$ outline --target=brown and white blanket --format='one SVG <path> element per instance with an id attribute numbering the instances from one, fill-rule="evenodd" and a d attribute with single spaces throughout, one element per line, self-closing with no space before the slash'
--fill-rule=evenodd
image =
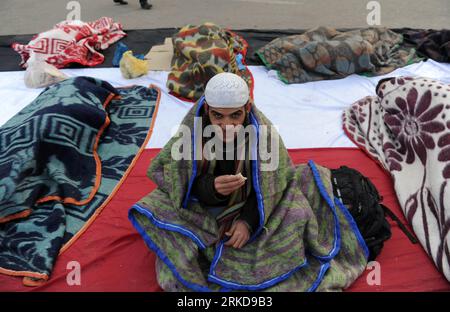
<path id="1" fill-rule="evenodd" d="M 377 90 L 377 96 L 363 98 L 352 105 L 343 114 L 344 130 L 351 139 L 384 167 L 391 175 L 394 180 L 396 193 L 404 213 L 426 251 L 432 258 L 439 270 L 450 280 L 450 159 L 450 85 L 431 79 L 420 77 L 397 77 L 380 81 Z"/>

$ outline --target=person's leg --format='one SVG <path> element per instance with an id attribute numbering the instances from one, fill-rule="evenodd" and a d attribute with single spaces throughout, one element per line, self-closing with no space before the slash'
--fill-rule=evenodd
<path id="1" fill-rule="evenodd" d="M 127 1 L 121 0 L 113 0 L 114 2 L 119 4 L 122 5 L 126 5 L 129 3 Z"/>
<path id="2" fill-rule="evenodd" d="M 140 4 L 142 9 L 144 9 L 148 10 L 152 8 L 152 4 L 149 4 L 147 0 L 140 0 Z"/>

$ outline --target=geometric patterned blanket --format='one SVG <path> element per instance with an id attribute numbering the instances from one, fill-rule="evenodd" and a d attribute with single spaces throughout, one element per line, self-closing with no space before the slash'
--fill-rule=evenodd
<path id="1" fill-rule="evenodd" d="M 250 122 L 257 135 L 251 140 L 249 155 L 255 156 L 250 161 L 253 187 L 256 194 L 259 224 L 246 245 L 239 249 L 225 246 L 226 239 L 222 239 L 216 220 L 194 197 L 191 192 L 193 180 L 201 168 L 193 157 L 184 157 L 174 160 L 172 156 L 173 149 L 179 150 L 180 135 L 188 139 L 188 144 L 182 147 L 190 150 L 189 155 L 201 155 L 202 147 L 197 141 L 202 133 L 202 128 L 196 117 L 202 116 L 201 110 L 204 104 L 204 96 L 191 109 L 182 122 L 183 127 L 164 147 L 152 162 L 148 174 L 158 187 L 132 207 L 129 212 L 129 218 L 150 249 L 154 250 L 158 256 L 156 271 L 159 285 L 166 291 L 226 291 L 235 290 L 288 291 L 341 290 L 349 286 L 364 270 L 367 260 L 367 248 L 352 217 L 345 206 L 333 196 L 330 170 L 312 163 L 294 166 L 281 139 L 270 121 L 253 105 L 250 114 Z M 271 148 L 272 158 L 263 153 L 264 148 Z"/>
<path id="2" fill-rule="evenodd" d="M 66 67 L 72 63 L 76 63 L 86 66 L 94 66 L 103 63 L 105 57 L 98 51 L 107 49 L 112 44 L 127 35 L 122 30 L 122 25 L 113 21 L 113 19 L 108 17 L 104 17 L 92 22 L 70 21 L 63 21 L 55 25 L 53 29 L 35 35 L 28 44 L 13 43 L 11 47 L 21 55 L 21 66 L 26 68 L 29 61 L 43 61 L 53 65 L 58 68 L 62 68 Z"/>
<path id="3" fill-rule="evenodd" d="M 286 83 L 301 83 L 313 81 L 342 78 L 355 73 L 370 75 L 380 75 L 388 73 L 397 68 L 419 61 L 414 49 L 401 47 L 403 36 L 385 28 L 371 28 L 342 32 L 332 28 L 318 27 L 307 31 L 302 34 L 278 38 L 264 46 L 256 52 L 267 68 L 276 70 L 280 79 Z"/>
<path id="4" fill-rule="evenodd" d="M 377 89 L 377 96 L 369 96 L 356 102 L 344 111 L 343 118 L 344 129 L 349 137 L 383 167 L 393 178 L 397 197 L 406 217 L 426 251 L 446 278 L 450 281 L 450 85 L 426 77 L 398 77 L 381 81 Z"/>
<path id="5" fill-rule="evenodd" d="M 148 140 L 153 114 L 157 106 L 159 89 L 136 86 L 117 90 L 107 82 L 87 77 L 78 77 L 63 81 L 44 90 L 36 99 L 0 128 L 0 273 L 24 277 L 24 285 L 37 285 L 48 279 L 57 256 L 77 238 L 95 218 L 120 184 L 121 180 Z"/>

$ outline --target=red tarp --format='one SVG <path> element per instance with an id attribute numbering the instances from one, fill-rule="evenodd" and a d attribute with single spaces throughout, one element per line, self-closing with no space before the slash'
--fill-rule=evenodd
<path id="1" fill-rule="evenodd" d="M 97 219 L 78 240 L 69 249 L 59 256 L 49 281 L 43 286 L 32 288 L 23 286 L 21 278 L 0 275 L 0 291 L 161 291 L 156 281 L 154 265 L 155 255 L 148 249 L 127 218 L 128 208 L 154 188 L 154 184 L 147 178 L 146 172 L 151 160 L 160 149 L 153 149 L 144 151 L 122 186 Z M 392 221 L 392 237 L 386 244 L 381 254 L 377 259 L 381 266 L 381 285 L 370 286 L 366 281 L 367 274 L 372 270 L 368 270 L 347 290 L 352 291 L 450 291 L 450 284 L 436 268 L 419 244 L 413 245 Z M 405 222 L 399 207 L 390 178 L 375 162 L 371 160 L 360 150 L 351 148 L 329 148 L 325 149 L 301 149 L 289 150 L 294 163 L 303 163 L 312 158 L 318 164 L 334 168 L 344 165 L 355 168 L 371 179 L 384 198 L 384 204 L 390 208 Z M 78 261 L 81 266 L 81 286 L 69 286 L 65 278 L 70 271 L 66 268 L 71 261 Z"/>

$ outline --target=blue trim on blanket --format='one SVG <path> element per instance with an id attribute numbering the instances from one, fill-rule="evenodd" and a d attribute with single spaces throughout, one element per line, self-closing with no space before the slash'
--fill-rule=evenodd
<path id="1" fill-rule="evenodd" d="M 311 253 L 314 257 L 323 261 L 329 261 L 333 259 L 337 254 L 340 250 L 341 245 L 341 241 L 340 226 L 339 221 L 334 203 L 328 195 L 317 168 L 312 160 L 308 160 L 308 164 L 312 171 L 315 181 L 320 193 L 327 203 L 332 211 L 335 224 L 334 239 L 333 248 L 327 256 L 321 256 L 315 255 Z"/>
<path id="2" fill-rule="evenodd" d="M 154 251 L 157 255 L 168 267 L 172 272 L 177 279 L 185 286 L 193 290 L 201 292 L 209 292 L 211 291 L 208 287 L 189 282 L 182 277 L 178 272 L 174 264 L 170 260 L 164 253 L 153 241 L 147 234 L 144 229 L 140 226 L 136 219 L 131 213 L 133 209 L 132 207 L 129 211 L 128 217 L 131 222 L 138 232 L 142 237 L 149 248 Z"/>
<path id="3" fill-rule="evenodd" d="M 208 281 L 214 283 L 218 284 L 226 289 L 243 290 L 253 291 L 265 289 L 273 286 L 285 280 L 290 277 L 296 272 L 302 268 L 308 265 L 307 258 L 303 263 L 291 270 L 287 272 L 269 280 L 258 284 L 253 285 L 241 284 L 229 281 L 221 278 L 216 275 L 216 268 L 219 261 L 222 255 L 223 250 L 226 240 L 222 240 L 216 250 L 213 260 L 211 264 L 210 271 L 208 277 Z"/>
<path id="4" fill-rule="evenodd" d="M 349 223 L 356 236 L 359 243 L 361 247 L 364 251 L 366 259 L 368 259 L 369 255 L 369 250 L 367 246 L 353 217 L 350 213 L 346 206 L 337 198 L 335 198 L 335 202 L 336 204 L 344 215 Z"/>
<path id="5" fill-rule="evenodd" d="M 215 275 L 208 274 L 208 281 L 218 284 L 228 289 L 254 291 L 269 288 L 289 278 L 295 273 L 304 267 L 308 265 L 306 258 L 303 263 L 295 268 L 281 275 L 264 282 L 258 284 L 252 285 L 247 285 L 231 282 L 220 278 Z"/>
<path id="6" fill-rule="evenodd" d="M 215 275 L 215 269 L 222 254 L 223 249 L 225 241 L 226 240 L 221 240 L 219 243 L 218 247 L 216 247 L 216 249 L 215 254 L 210 267 L 209 275 Z"/>
<path id="7" fill-rule="evenodd" d="M 256 142 L 255 146 L 251 150 L 253 154 L 253 160 L 251 160 L 252 168 L 253 186 L 255 189 L 255 193 L 257 198 L 257 202 L 260 219 L 258 228 L 255 232 L 250 238 L 248 242 L 249 243 L 253 242 L 263 229 L 265 217 L 263 198 L 261 192 L 259 180 L 259 170 L 258 166 L 257 157 L 259 138 L 259 124 L 252 111 L 251 110 L 249 114 L 250 124 L 255 125 L 256 131 Z"/>
<path id="8" fill-rule="evenodd" d="M 208 277 L 208 281 L 218 284 L 226 289 L 243 290 L 253 291 L 265 289 L 273 286 L 283 281 L 291 276 L 296 272 L 302 268 L 308 265 L 307 258 L 303 263 L 291 270 L 283 274 L 264 282 L 255 285 L 251 285 L 241 284 L 229 281 L 221 278 L 216 275 L 216 268 L 219 261 L 222 255 L 223 250 L 226 239 L 220 242 L 218 247 L 216 248 L 216 252 L 212 261 Z"/>
<path id="9" fill-rule="evenodd" d="M 326 273 L 330 266 L 330 262 L 326 262 L 321 265 L 319 273 L 317 278 L 313 284 L 307 291 L 308 292 L 315 292 L 318 287 L 322 281 Z"/>
<path id="10" fill-rule="evenodd" d="M 170 231 L 177 232 L 188 237 L 194 241 L 197 245 L 202 250 L 206 248 L 206 244 L 201 241 L 201 239 L 189 230 L 179 225 L 164 222 L 158 219 L 154 216 L 152 212 L 144 208 L 135 203 L 129 211 L 130 216 L 133 209 L 144 215 L 156 226 L 163 229 Z"/>
<path id="11" fill-rule="evenodd" d="M 203 95 L 198 102 L 198 106 L 195 113 L 194 118 L 194 127 L 192 135 L 191 133 L 191 138 L 193 143 L 192 158 L 193 165 L 192 174 L 189 182 L 187 191 L 182 207 L 186 209 L 187 209 L 187 207 L 191 191 L 194 180 L 197 174 L 197 162 L 195 157 L 196 149 L 196 139 L 195 137 L 197 125 L 197 120 L 196 118 L 199 114 L 200 110 L 203 106 L 205 99 Z"/>

